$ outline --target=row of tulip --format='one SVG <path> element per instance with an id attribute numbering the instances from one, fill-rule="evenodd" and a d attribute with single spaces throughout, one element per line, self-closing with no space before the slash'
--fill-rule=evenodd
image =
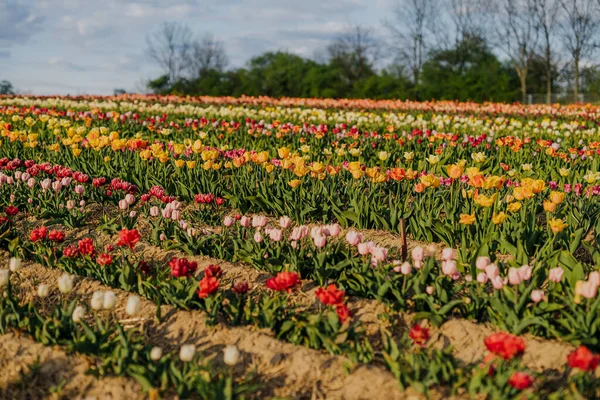
<path id="1" fill-rule="evenodd" d="M 239 361 L 241 352 L 233 345 L 225 347 L 223 351 L 223 361 L 227 368 L 220 368 L 206 360 L 193 344 L 184 344 L 180 348 L 169 351 L 146 343 L 140 330 L 132 328 L 125 329 L 110 311 L 116 307 L 117 299 L 113 291 L 94 293 L 88 306 L 78 298 L 73 299 L 72 293 L 75 285 L 75 276 L 64 274 L 58 279 L 56 286 L 49 284 L 40 284 L 37 288 L 37 300 L 22 304 L 13 293 L 19 291 L 19 280 L 20 259 L 12 258 L 9 269 L 0 269 L 0 333 L 4 334 L 15 330 L 29 334 L 33 339 L 45 345 L 63 347 L 67 352 L 83 354 L 90 358 L 88 373 L 98 377 L 111 376 L 124 376 L 134 379 L 150 397 L 156 398 L 159 393 L 167 395 L 174 394 L 184 398 L 227 399 L 242 397 L 260 388 L 251 375 L 233 378 L 233 368 Z M 137 317 L 140 311 L 140 296 L 130 295 L 125 306 L 128 316 Z M 45 303 L 47 296 L 58 291 L 61 300 L 57 306 L 49 310 Z"/>
<path id="2" fill-rule="evenodd" d="M 214 398 L 217 392 L 232 397 L 232 379 L 221 374 L 201 374 L 208 367 L 195 361 L 194 345 L 181 346 L 178 357 L 175 352 L 163 355 L 162 349 L 148 346 L 133 330 L 125 332 L 117 322 L 114 330 L 107 328 L 116 324 L 103 319 L 102 311 L 115 308 L 116 298 L 112 291 L 93 293 L 89 305 L 95 317 L 94 325 L 86 322 L 86 307 L 74 301 L 68 306 L 57 307 L 49 318 L 36 311 L 33 304 L 19 305 L 11 293 L 11 274 L 18 274 L 21 267 L 20 260 L 12 258 L 9 270 L 0 270 L 0 289 L 7 288 L 7 293 L 0 301 L 1 319 L 0 332 L 15 328 L 28 331 L 41 343 L 66 345 L 69 350 L 89 354 L 100 360 L 92 366 L 92 372 L 100 376 L 113 374 L 130 376 L 139 381 L 146 390 L 158 390 L 175 389 L 179 395 L 195 393 L 204 398 Z M 542 374 L 527 370 L 522 364 L 521 357 L 525 350 L 525 340 L 502 332 L 487 337 L 484 344 L 490 352 L 484 359 L 460 368 L 449 347 L 442 350 L 433 349 L 428 329 L 416 324 L 396 341 L 392 332 L 382 332 L 382 347 L 379 351 L 386 365 L 396 376 L 403 387 L 410 386 L 425 393 L 434 385 L 437 391 L 446 388 L 453 393 L 469 392 L 472 396 L 483 395 L 489 398 L 539 395 L 596 397 L 600 388 L 600 380 L 593 374 L 600 361 L 600 356 L 593 354 L 586 346 L 581 346 L 568 355 L 566 369 Z M 217 265 L 204 269 L 204 277 L 198 282 L 197 299 L 204 302 L 209 319 L 214 315 L 214 308 L 222 299 L 219 285 L 223 272 Z M 333 310 L 328 318 L 346 322 L 350 317 L 344 302 L 345 293 L 333 285 L 316 290 L 316 296 L 323 305 Z M 283 272 L 268 280 L 265 284 L 274 294 L 270 302 L 286 302 L 284 298 L 299 286 L 298 274 Z M 180 280 L 192 275 L 197 267 L 194 263 L 184 259 L 173 259 L 169 264 L 172 276 Z M 134 231 L 121 231 L 117 245 L 132 250 L 140 238 Z M 65 274 L 57 280 L 58 289 L 64 296 L 74 290 L 74 275 Z M 130 294 L 125 307 L 126 313 L 134 318 L 140 311 L 140 297 Z M 94 245 L 84 239 L 78 243 L 77 254 L 64 257 L 89 257 Z M 239 359 L 239 351 L 231 346 L 224 350 L 224 363 L 235 366 Z M 237 282 L 230 291 L 241 297 L 247 294 L 249 285 Z M 43 300 L 54 289 L 47 284 L 41 284 L 36 291 Z M 236 393 L 245 393 L 255 388 L 243 380 L 236 388 Z M 106 268 L 112 267 L 114 261 L 99 261 L 108 257 L 102 252 L 95 260 Z M 44 240 L 40 227 L 35 235 L 36 244 Z M 263 302 L 265 318 L 274 310 Z M 174 374 L 174 365 L 186 373 Z M 77 272 L 85 271 L 86 265 L 79 265 Z M 363 347 L 374 353 L 366 340 Z M 239 307 L 240 301 L 229 299 Z M 361 362 L 372 362 L 372 357 Z M 180 376 L 186 377 L 185 383 Z"/>
<path id="3" fill-rule="evenodd" d="M 105 111 L 122 110 L 163 110 L 168 111 L 179 110 L 183 113 L 193 114 L 197 107 L 210 107 L 233 108 L 237 106 L 273 112 L 290 108 L 307 109 L 313 112 L 324 110 L 348 110 L 369 113 L 378 110 L 396 112 L 440 113 L 499 116 L 530 117 L 546 116 L 554 118 L 571 117 L 585 119 L 594 119 L 598 117 L 598 106 L 573 104 L 568 106 L 554 105 L 541 105 L 527 106 L 519 104 L 457 102 L 453 101 L 438 101 L 424 102 L 389 100 L 343 99 L 270 98 L 266 96 L 256 97 L 243 96 L 239 98 L 202 96 L 198 97 L 185 96 L 133 95 L 122 95 L 118 96 L 74 96 L 63 97 L 51 96 L 0 96 L 0 104 L 15 105 L 22 107 L 39 106 L 43 108 L 58 108 L 74 110 L 83 109 L 97 109 Z"/>

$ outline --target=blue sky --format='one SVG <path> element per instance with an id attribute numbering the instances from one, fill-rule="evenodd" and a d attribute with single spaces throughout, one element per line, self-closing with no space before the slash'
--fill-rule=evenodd
<path id="1" fill-rule="evenodd" d="M 268 50 L 286 50 L 309 58 L 352 24 L 361 24 L 383 33 L 381 22 L 389 16 L 395 0 L 170 0 L 0 0 L 0 79 L 10 80 L 16 89 L 23 93 L 46 94 L 111 94 L 115 87 L 133 91 L 144 80 L 157 76 L 161 73 L 145 55 L 146 37 L 164 21 L 176 21 L 186 23 L 199 35 L 208 32 L 223 41 L 230 61 L 229 68 L 241 66 L 251 57 Z"/>

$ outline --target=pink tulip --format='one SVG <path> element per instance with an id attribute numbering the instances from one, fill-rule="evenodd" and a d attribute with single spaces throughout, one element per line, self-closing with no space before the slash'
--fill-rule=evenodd
<path id="1" fill-rule="evenodd" d="M 173 210 L 171 213 L 171 219 L 175 221 L 179 220 L 180 218 L 180 211 L 178 210 Z"/>
<path id="2" fill-rule="evenodd" d="M 519 269 L 511 267 L 508 272 L 508 280 L 511 285 L 518 285 L 522 283 L 523 282 L 523 278 L 521 274 L 520 273 Z"/>
<path id="3" fill-rule="evenodd" d="M 80 206 L 83 207 L 87 204 L 86 203 L 85 200 L 81 200 L 79 203 Z"/>
<path id="4" fill-rule="evenodd" d="M 286 216 L 282 216 L 279 221 L 280 226 L 284 229 L 288 228 L 291 224 L 291 218 Z"/>
<path id="5" fill-rule="evenodd" d="M 485 269 L 490 263 L 490 258 L 485 256 L 478 256 L 476 260 L 476 268 L 480 270 L 485 270 Z"/>
<path id="6" fill-rule="evenodd" d="M 532 270 L 534 269 L 530 266 L 528 265 L 524 265 L 519 268 L 519 273 L 523 279 L 523 280 L 527 280 L 531 279 L 532 275 Z"/>
<path id="7" fill-rule="evenodd" d="M 270 239 L 277 242 L 281 241 L 283 237 L 283 231 L 278 229 L 271 229 L 269 232 Z"/>
<path id="8" fill-rule="evenodd" d="M 364 242 L 366 243 L 362 243 L 358 244 L 358 251 L 360 255 L 366 255 L 370 253 L 370 250 L 373 244 L 372 242 Z"/>
<path id="9" fill-rule="evenodd" d="M 239 222 L 242 227 L 248 227 L 250 224 L 250 219 L 246 216 L 242 216 Z"/>
<path id="10" fill-rule="evenodd" d="M 255 228 L 262 227 L 266 226 L 267 222 L 267 218 L 265 216 L 261 216 L 255 215 L 252 219 L 252 226 Z"/>
<path id="11" fill-rule="evenodd" d="M 14 173 L 14 177 L 16 180 L 20 180 L 22 175 L 22 172 L 21 171 L 17 171 Z"/>
<path id="12" fill-rule="evenodd" d="M 325 246 L 327 242 L 327 240 L 325 236 L 321 236 L 313 238 L 314 243 L 316 247 L 321 248 Z"/>
<path id="13" fill-rule="evenodd" d="M 432 295 L 434 292 L 434 287 L 432 286 L 427 286 L 426 288 L 426 292 L 428 295 Z"/>
<path id="14" fill-rule="evenodd" d="M 485 267 L 485 271 L 489 279 L 492 279 L 498 276 L 499 275 L 499 271 L 498 267 L 494 264 L 490 264 Z"/>
<path id="15" fill-rule="evenodd" d="M 150 215 L 154 217 L 157 217 L 160 213 L 160 211 L 158 207 L 156 206 L 152 206 L 150 209 Z"/>
<path id="16" fill-rule="evenodd" d="M 82 185 L 76 185 L 74 189 L 75 193 L 82 195 L 84 193 L 85 189 Z M 61 184 L 62 186 L 62 181 Z"/>
<path id="17" fill-rule="evenodd" d="M 468 282 L 472 282 L 473 278 L 472 275 L 468 274 L 466 275 L 465 276 L 465 281 Z"/>
<path id="18" fill-rule="evenodd" d="M 41 181 L 41 186 L 44 191 L 45 191 L 51 187 L 51 180 L 48 178 L 45 179 Z"/>
<path id="19" fill-rule="evenodd" d="M 442 264 L 442 271 L 444 275 L 446 275 L 450 276 L 458 274 L 458 270 L 457 268 L 456 261 L 452 260 L 448 261 L 444 261 Z"/>
<path id="20" fill-rule="evenodd" d="M 235 221 L 231 216 L 226 216 L 225 218 L 224 216 L 223 224 L 225 227 L 229 227 L 233 225 Z"/>
<path id="21" fill-rule="evenodd" d="M 120 211 L 121 210 L 126 210 L 128 207 L 128 205 L 126 201 L 124 200 L 120 200 L 118 203 Z"/>
<path id="22" fill-rule="evenodd" d="M 400 267 L 400 272 L 404 275 L 409 275 L 412 271 L 412 267 L 410 263 L 408 262 L 404 262 Z"/>
<path id="23" fill-rule="evenodd" d="M 374 246 L 369 250 L 372 255 L 375 262 L 376 263 L 381 262 L 386 260 L 388 253 L 388 249 L 383 247 L 380 247 Z"/>
<path id="24" fill-rule="evenodd" d="M 531 293 L 531 299 L 534 303 L 538 303 L 543 300 L 544 296 L 544 294 L 543 290 L 533 290 Z"/>
<path id="25" fill-rule="evenodd" d="M 588 281 L 593 284 L 597 287 L 600 286 L 600 272 L 596 271 L 594 271 L 589 274 Z"/>
<path id="26" fill-rule="evenodd" d="M 414 248 L 413 248 L 411 252 L 411 256 L 414 261 L 417 262 L 421 262 L 423 259 L 425 254 L 425 250 L 422 247 L 418 246 Z"/>
<path id="27" fill-rule="evenodd" d="M 298 248 L 297 247 L 297 241 L 291 241 L 290 244 L 290 246 L 294 249 Z"/>
<path id="28" fill-rule="evenodd" d="M 322 227 L 318 226 L 317 227 L 313 227 L 310 232 L 310 236 L 314 239 L 321 236 L 325 236 L 324 235 Z"/>
<path id="29" fill-rule="evenodd" d="M 479 283 L 483 284 L 487 283 L 488 279 L 487 273 L 481 272 L 477 275 L 476 279 Z"/>
<path id="30" fill-rule="evenodd" d="M 349 231 L 346 235 L 346 240 L 350 245 L 357 246 L 362 240 L 362 234 L 359 233 L 355 231 Z"/>
<path id="31" fill-rule="evenodd" d="M 326 228 L 330 236 L 336 237 L 337 236 L 341 233 L 341 227 L 339 224 L 335 223 L 333 224 L 326 225 Z"/>
<path id="32" fill-rule="evenodd" d="M 75 208 L 75 202 L 72 200 L 68 200 L 66 206 L 68 210 L 73 210 L 71 209 Z"/>
<path id="33" fill-rule="evenodd" d="M 30 178 L 29 180 L 28 178 L 27 185 L 29 188 L 33 188 L 34 187 L 36 182 L 35 178 Z"/>
<path id="34" fill-rule="evenodd" d="M 581 295 L 586 298 L 591 299 L 591 298 L 595 298 L 598 292 L 598 285 L 594 284 L 596 283 L 592 281 L 585 281 L 581 287 Z"/>
<path id="35" fill-rule="evenodd" d="M 125 197 L 125 201 L 130 205 L 134 203 L 135 201 L 135 196 L 131 194 L 127 194 Z"/>
<path id="36" fill-rule="evenodd" d="M 492 286 L 496 289 L 498 290 L 503 288 L 504 284 L 504 280 L 499 276 L 498 275 L 492 278 L 491 277 Z"/>
<path id="37" fill-rule="evenodd" d="M 556 267 L 549 270 L 549 280 L 553 282 L 557 283 L 561 281 L 564 274 L 564 270 L 560 267 Z"/>
<path id="38" fill-rule="evenodd" d="M 21 179 L 21 180 L 25 182 L 26 181 L 28 181 L 31 177 L 31 175 L 30 174 L 25 172 L 25 173 L 22 174 Z"/>
<path id="39" fill-rule="evenodd" d="M 172 211 L 170 207 L 166 207 L 162 210 L 161 214 L 163 218 L 167 218 L 167 219 L 171 217 L 171 215 Z"/>
<path id="40" fill-rule="evenodd" d="M 258 231 L 256 231 L 254 235 L 254 241 L 257 243 L 261 243 L 263 240 L 263 238 L 260 232 Z"/>
<path id="41" fill-rule="evenodd" d="M 131 218 L 135 218 L 137 214 L 137 212 L 136 211 L 132 211 L 129 213 L 129 217 Z"/>
<path id="42" fill-rule="evenodd" d="M 62 187 L 62 185 L 60 181 L 56 181 L 52 182 L 52 189 L 56 192 L 60 191 Z M 10 183 L 9 181 L 8 183 Z"/>
<path id="43" fill-rule="evenodd" d="M 451 248 L 444 248 L 442 252 L 442 260 L 447 261 L 452 260 L 454 257 L 454 250 Z"/>

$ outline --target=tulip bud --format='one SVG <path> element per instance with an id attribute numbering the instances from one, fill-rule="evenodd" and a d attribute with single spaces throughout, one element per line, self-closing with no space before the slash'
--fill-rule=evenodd
<path id="1" fill-rule="evenodd" d="M 38 297 L 43 298 L 47 297 L 49 294 L 50 287 L 46 284 L 40 284 L 38 287 L 37 293 Z"/>
<path id="2" fill-rule="evenodd" d="M 281 228 L 284 229 L 288 228 L 291 224 L 291 218 L 286 216 L 284 216 L 280 218 L 279 223 Z"/>
<path id="3" fill-rule="evenodd" d="M 7 286 L 9 282 L 10 276 L 10 271 L 7 269 L 0 269 L 0 288 Z"/>
<path id="4" fill-rule="evenodd" d="M 17 272 L 21 267 L 21 258 L 11 257 L 10 261 L 9 266 L 10 271 L 15 272 Z"/>
<path id="5" fill-rule="evenodd" d="M 103 308 L 104 300 L 104 292 L 102 291 L 95 291 L 92 295 L 91 301 L 91 305 L 92 309 L 97 310 L 99 310 Z"/>
<path id="6" fill-rule="evenodd" d="M 117 299 L 115 293 L 111 291 L 108 291 L 104 293 L 103 304 L 103 308 L 106 309 L 112 309 L 115 307 Z"/>
<path id="7" fill-rule="evenodd" d="M 537 303 L 543 300 L 544 296 L 544 294 L 543 290 L 533 290 L 531 293 L 531 300 L 535 303 Z"/>
<path id="8" fill-rule="evenodd" d="M 135 316 L 140 313 L 141 309 L 141 300 L 140 296 L 136 295 L 130 295 L 128 298 L 126 308 L 126 313 L 130 316 Z"/>
<path id="9" fill-rule="evenodd" d="M 432 295 L 434 292 L 434 287 L 432 286 L 427 286 L 426 288 L 426 292 L 428 295 Z"/>
<path id="10" fill-rule="evenodd" d="M 490 263 L 490 258 L 485 256 L 478 256 L 476 260 L 476 268 L 480 270 L 484 270 Z"/>
<path id="11" fill-rule="evenodd" d="M 85 314 L 85 310 L 83 306 L 77 306 L 74 310 L 72 316 L 72 318 L 73 322 L 77 323 L 81 321 L 84 318 Z"/>
<path id="12" fill-rule="evenodd" d="M 238 349 L 235 345 L 230 345 L 225 347 L 223 351 L 223 355 L 224 363 L 227 365 L 232 366 L 236 365 L 239 361 L 240 357 L 240 353 Z"/>
<path id="13" fill-rule="evenodd" d="M 180 360 L 186 362 L 193 360 L 195 353 L 196 350 L 194 345 L 192 344 L 188 344 L 181 346 L 179 356 Z"/>
<path id="14" fill-rule="evenodd" d="M 58 279 L 58 287 L 60 292 L 64 294 L 66 294 L 72 291 L 73 290 L 74 276 L 65 273 L 60 277 Z"/>
<path id="15" fill-rule="evenodd" d="M 444 248 L 442 252 L 442 260 L 447 261 L 449 261 L 453 259 L 454 257 L 454 250 L 451 248 Z"/>
<path id="16" fill-rule="evenodd" d="M 162 357 L 163 351 L 161 347 L 156 346 L 151 349 L 150 356 L 151 360 L 156 361 L 160 360 Z"/>
<path id="17" fill-rule="evenodd" d="M 549 280 L 553 282 L 557 283 L 561 281 L 564 274 L 564 270 L 560 267 L 556 267 L 549 270 Z"/>

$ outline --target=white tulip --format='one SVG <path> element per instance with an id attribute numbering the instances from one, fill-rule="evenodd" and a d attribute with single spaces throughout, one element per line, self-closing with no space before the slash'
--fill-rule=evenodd
<path id="1" fill-rule="evenodd" d="M 1 288 L 8 285 L 10 278 L 10 271 L 7 269 L 0 269 L 0 288 Z"/>
<path id="2" fill-rule="evenodd" d="M 85 314 L 85 310 L 83 306 L 77 306 L 74 310 L 72 316 L 72 318 L 73 322 L 77 323 L 81 321 L 84 318 Z"/>
<path id="3" fill-rule="evenodd" d="M 150 357 L 153 361 L 157 361 L 161 359 L 162 357 L 163 351 L 161 347 L 156 346 L 154 347 L 153 347 L 150 353 Z"/>
<path id="4" fill-rule="evenodd" d="M 236 365 L 239 361 L 240 357 L 240 353 L 238 349 L 235 345 L 229 345 L 224 348 L 223 353 L 223 358 L 226 365 L 232 366 Z"/>
<path id="5" fill-rule="evenodd" d="M 126 308 L 126 313 L 130 316 L 135 316 L 140 313 L 141 309 L 141 300 L 140 296 L 136 295 L 130 295 L 128 298 Z"/>
<path id="6" fill-rule="evenodd" d="M 91 301 L 91 306 L 93 310 L 99 310 L 103 308 L 104 300 L 104 292 L 102 291 L 95 291 L 92 296 Z"/>
<path id="7" fill-rule="evenodd" d="M 10 259 L 10 263 L 9 265 L 10 271 L 15 272 L 17 272 L 21 267 L 21 259 L 19 258 L 13 257 Z"/>
<path id="8" fill-rule="evenodd" d="M 188 344 L 181 346 L 180 350 L 179 357 L 181 361 L 187 362 L 191 361 L 194 357 L 195 353 L 196 350 L 194 345 L 192 344 Z"/>
<path id="9" fill-rule="evenodd" d="M 37 294 L 40 298 L 44 298 L 48 296 L 50 288 L 49 285 L 45 284 L 40 284 L 38 287 Z"/>
<path id="10" fill-rule="evenodd" d="M 58 278 L 58 287 L 60 292 L 65 294 L 70 292 L 73 290 L 74 276 L 65 273 L 65 274 Z"/>
<path id="11" fill-rule="evenodd" d="M 103 308 L 106 309 L 112 309 L 115 307 L 117 299 L 115 293 L 111 291 L 108 291 L 104 293 L 104 297 Z"/>

